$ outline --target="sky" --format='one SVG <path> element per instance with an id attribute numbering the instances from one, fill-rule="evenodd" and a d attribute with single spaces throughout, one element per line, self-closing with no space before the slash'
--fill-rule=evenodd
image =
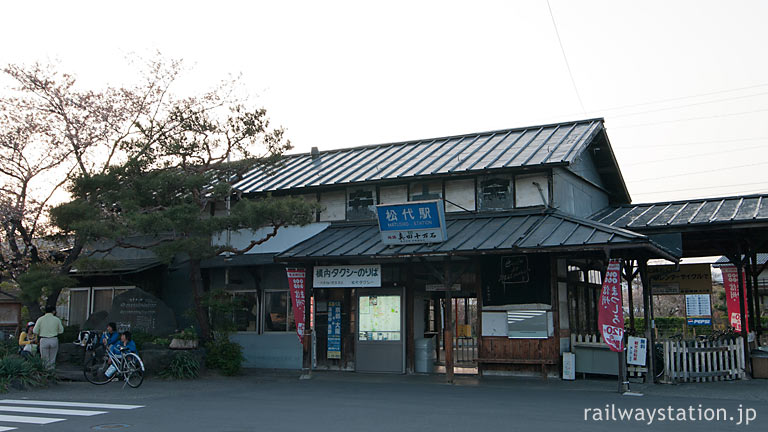
<path id="1" fill-rule="evenodd" d="M 768 1 L 585 1 L 549 0 L 456 2 L 438 1 L 339 2 L 335 1 L 137 1 L 127 2 L 3 2 L 0 7 L 0 64 L 58 60 L 63 69 L 75 73 L 82 85 L 118 84 L 132 78 L 124 58 L 133 54 L 148 56 L 158 50 L 168 57 L 183 58 L 190 69 L 183 84 L 191 91 L 203 91 L 227 76 L 241 74 L 242 83 L 257 105 L 266 107 L 274 124 L 283 125 L 297 152 L 308 152 L 313 145 L 323 150 L 525 126 L 604 116 L 608 135 L 635 203 L 768 192 L 768 58 L 766 54 Z"/>

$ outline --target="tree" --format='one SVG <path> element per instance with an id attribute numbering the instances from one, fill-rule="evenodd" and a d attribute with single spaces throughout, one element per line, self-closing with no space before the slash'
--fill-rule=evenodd
<path id="1" fill-rule="evenodd" d="M 61 201 L 66 195 L 62 188 L 72 176 L 83 179 L 102 174 L 117 161 L 127 160 L 132 151 L 141 151 L 134 144 L 140 137 L 146 145 L 151 143 L 152 131 L 161 129 L 171 107 L 177 104 L 170 91 L 182 69 L 181 61 L 165 60 L 160 55 L 144 64 L 137 74 L 142 79 L 136 84 L 98 89 L 82 88 L 73 75 L 60 72 L 55 65 L 8 65 L 1 71 L 15 86 L 5 90 L 0 98 L 0 229 L 0 277 L 14 282 L 33 265 L 48 264 L 52 279 L 37 297 L 22 295 L 33 319 L 41 314 L 41 301 L 55 306 L 62 287 L 57 276 L 67 276 L 88 238 L 89 231 L 63 234 L 51 225 L 47 215 L 52 202 Z M 197 99 L 213 106 L 223 103 L 229 91 L 223 86 Z"/>
<path id="2" fill-rule="evenodd" d="M 197 99 L 188 99 L 174 105 L 163 119 L 152 124 L 139 124 L 141 135 L 130 142 L 126 149 L 129 156 L 124 163 L 111 166 L 102 173 L 76 177 L 70 187 L 73 200 L 51 210 L 52 219 L 62 232 L 85 238 L 109 238 L 116 247 L 152 248 L 162 258 L 182 257 L 189 260 L 190 276 L 197 320 L 204 340 L 211 338 L 210 320 L 205 302 L 208 292 L 203 283 L 200 266 L 201 260 L 223 254 L 242 254 L 276 235 L 281 226 L 307 224 L 313 220 L 316 205 L 299 198 L 274 198 L 246 199 L 233 193 L 232 185 L 254 168 L 269 173 L 279 168 L 282 154 L 291 147 L 281 128 L 270 128 L 265 109 L 249 109 L 241 104 L 220 104 L 214 107 Z M 229 245 L 214 245 L 211 240 L 215 235 L 227 230 L 254 229 L 266 226 L 272 227 L 270 233 L 261 238 L 254 238 L 246 248 L 236 249 Z M 211 205 L 233 202 L 232 208 L 222 215 L 211 216 Z M 150 237 L 150 243 L 139 244 L 131 240 L 137 236 Z"/>

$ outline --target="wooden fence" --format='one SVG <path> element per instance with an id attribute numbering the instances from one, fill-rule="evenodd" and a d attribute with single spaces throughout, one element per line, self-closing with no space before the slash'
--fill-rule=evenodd
<path id="1" fill-rule="evenodd" d="M 717 341 L 663 341 L 664 351 L 664 382 L 670 383 L 681 382 L 700 382 L 730 380 L 745 378 L 745 365 L 743 339 L 739 337 L 733 340 Z"/>

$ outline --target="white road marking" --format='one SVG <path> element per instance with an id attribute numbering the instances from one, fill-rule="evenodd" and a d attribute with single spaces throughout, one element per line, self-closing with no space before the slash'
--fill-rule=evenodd
<path id="1" fill-rule="evenodd" d="M 1 432 L 9 431 L 14 430 L 18 428 L 12 427 L 4 427 L 0 426 L 0 432 Z"/>
<path id="2" fill-rule="evenodd" d="M 22 416 L 0 415 L 0 422 L 22 423 L 39 424 L 47 424 L 62 421 L 66 419 L 58 418 L 50 418 L 40 417 Z"/>
<path id="3" fill-rule="evenodd" d="M 2 399 L 0 403 L 20 405 L 54 406 L 69 407 L 88 408 L 105 409 L 126 410 L 130 410 L 145 407 L 142 405 L 106 404 L 94 403 L 68 402 L 50 401 L 28 400 L 6 399 Z"/>
<path id="4" fill-rule="evenodd" d="M 77 416 L 91 416 L 108 413 L 106 411 L 73 410 L 67 409 L 44 408 L 25 406 L 14 406 L 0 405 L 0 412 L 16 412 L 38 414 L 68 415 Z"/>

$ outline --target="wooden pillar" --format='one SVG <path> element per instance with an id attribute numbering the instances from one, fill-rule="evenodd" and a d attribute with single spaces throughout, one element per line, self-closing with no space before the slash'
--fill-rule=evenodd
<path id="1" fill-rule="evenodd" d="M 753 271 L 751 276 L 752 280 L 754 307 L 754 312 L 755 328 L 757 345 L 760 346 L 760 338 L 762 334 L 761 313 L 759 290 L 759 275 L 762 269 L 758 264 L 757 259 L 757 252 L 752 252 L 751 257 L 752 267 Z"/>
<path id="2" fill-rule="evenodd" d="M 414 364 L 415 362 L 415 351 L 414 316 L 414 281 L 412 267 L 411 263 L 407 263 L 406 287 L 405 285 L 406 304 L 406 373 L 412 374 L 415 370 Z"/>
<path id="3" fill-rule="evenodd" d="M 483 308 L 483 282 L 480 264 L 480 260 L 476 258 L 475 263 L 476 284 L 477 308 L 477 327 L 476 331 L 477 337 L 477 358 L 483 358 L 483 339 L 482 330 L 483 326 L 482 322 Z M 477 365 L 478 369 L 478 376 L 483 377 L 483 364 L 478 361 Z"/>
<path id="4" fill-rule="evenodd" d="M 445 295 L 445 330 L 444 334 L 445 356 L 446 379 L 448 383 L 454 383 L 454 377 L 453 344 L 453 321 L 452 294 L 451 287 L 452 283 L 450 258 L 447 258 L 444 262 L 444 269 L 445 277 L 444 281 Z"/>
<path id="5" fill-rule="evenodd" d="M 304 287 L 304 298 L 305 302 L 304 307 L 304 333 L 302 347 L 303 351 L 302 374 L 303 378 L 309 378 L 311 375 L 312 357 L 311 342 L 312 333 L 311 324 L 311 296 L 312 294 L 311 289 L 313 274 L 312 268 L 311 267 L 306 270 L 306 275 Z"/>
<path id="6" fill-rule="evenodd" d="M 755 321 L 755 312 L 754 303 L 752 275 L 755 269 L 751 264 L 751 254 L 745 256 L 746 289 L 747 307 L 747 313 L 748 329 L 754 332 L 756 328 Z"/>
<path id="7" fill-rule="evenodd" d="M 632 260 L 624 260 L 623 266 L 624 268 L 622 274 L 628 285 L 628 303 L 630 323 L 630 328 L 633 334 L 635 330 L 635 319 L 634 308 L 633 295 L 632 282 L 634 278 L 634 266 Z"/>
<path id="8" fill-rule="evenodd" d="M 443 321 L 442 317 L 443 313 L 443 309 L 441 303 L 441 299 L 437 295 L 433 295 L 433 308 L 435 319 L 435 327 L 436 339 L 435 343 L 436 357 L 435 357 L 439 363 L 440 358 L 441 344 L 443 329 Z"/>
<path id="9" fill-rule="evenodd" d="M 646 363 L 648 370 L 646 377 L 646 383 L 651 383 L 655 382 L 655 337 L 653 329 L 653 300 L 651 283 L 647 271 L 647 260 L 639 260 L 639 272 L 641 280 L 642 288 L 644 311 L 645 337 L 647 341 L 647 358 Z"/>
<path id="10" fill-rule="evenodd" d="M 745 364 L 746 372 L 751 374 L 751 365 L 749 349 L 746 315 L 744 297 L 744 277 L 743 273 L 744 267 L 744 263 L 739 253 L 736 257 L 736 263 L 739 293 L 739 305 L 741 325 L 741 334 L 743 339 Z"/>

